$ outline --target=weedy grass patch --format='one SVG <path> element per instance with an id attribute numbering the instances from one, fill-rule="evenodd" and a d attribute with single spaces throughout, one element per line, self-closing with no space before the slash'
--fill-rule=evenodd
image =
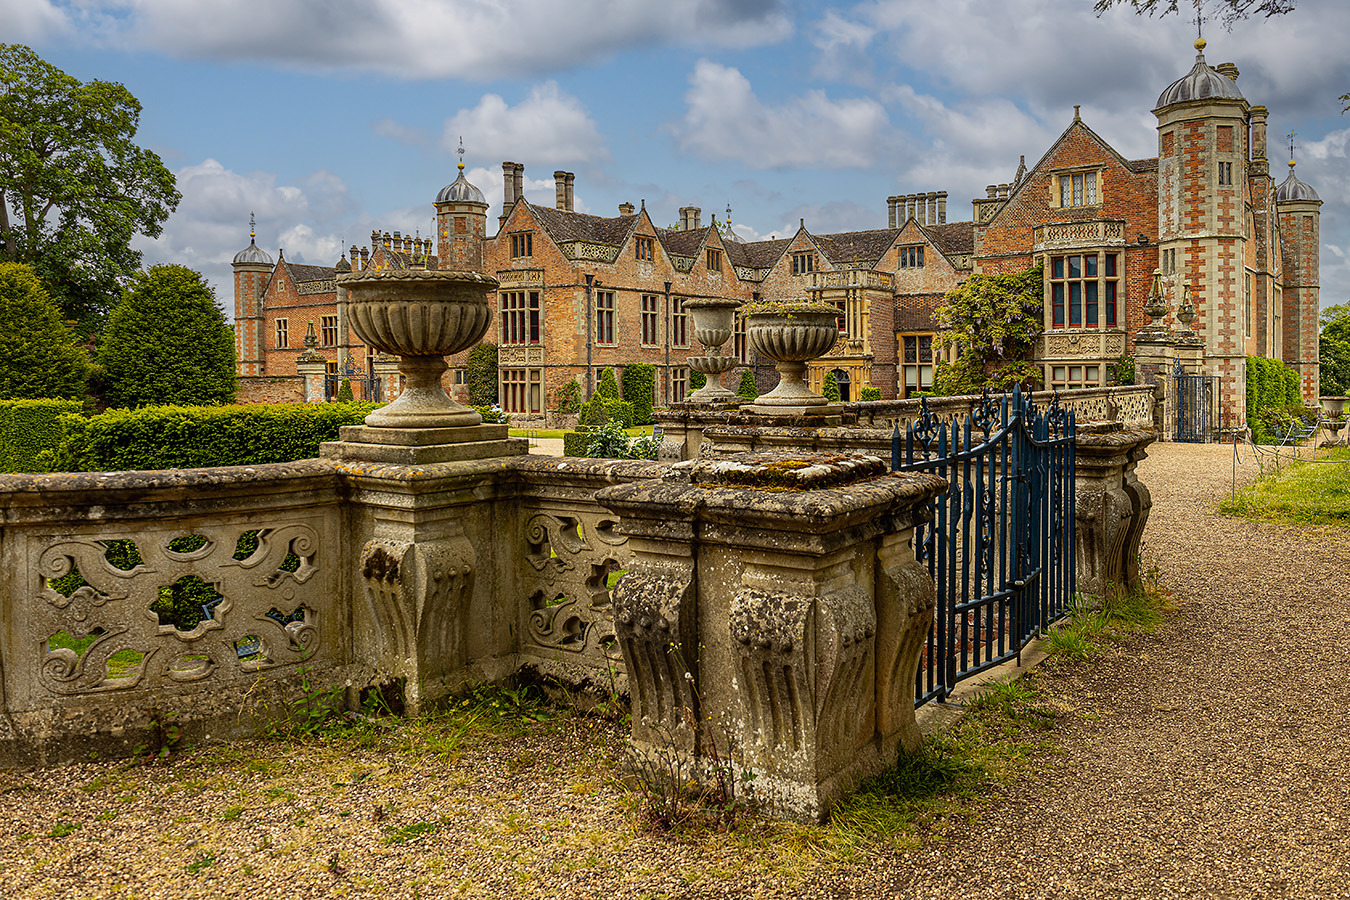
<path id="1" fill-rule="evenodd" d="M 1221 502 L 1218 509 L 1221 514 L 1298 525 L 1329 526 L 1341 528 L 1350 527 L 1350 448 L 1336 448 L 1317 452 L 1312 459 L 1295 461 L 1263 475 Z"/>

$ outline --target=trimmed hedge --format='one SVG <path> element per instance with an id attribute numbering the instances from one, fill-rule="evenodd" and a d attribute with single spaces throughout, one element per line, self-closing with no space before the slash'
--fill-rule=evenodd
<path id="1" fill-rule="evenodd" d="M 881 393 L 880 388 L 872 385 L 861 386 L 859 399 L 862 401 L 873 401 L 881 399 Z"/>
<path id="2" fill-rule="evenodd" d="M 617 400 L 621 399 L 618 385 L 612 368 L 606 367 L 601 373 L 595 395 L 608 400 Z"/>
<path id="3" fill-rule="evenodd" d="M 40 458 L 44 451 L 51 451 L 59 442 L 62 432 L 60 416 L 79 414 L 83 403 L 73 400 L 35 399 L 0 401 L 0 473 L 33 473 L 50 471 Z"/>
<path id="4" fill-rule="evenodd" d="M 624 367 L 622 377 L 623 399 L 632 405 L 633 425 L 644 425 L 653 423 L 652 415 L 656 367 L 646 363 L 631 363 Z"/>
<path id="5" fill-rule="evenodd" d="M 91 419 L 76 415 L 60 416 L 62 435 L 50 460 L 55 471 L 114 471 L 266 464 L 317 457 L 321 442 L 337 440 L 339 426 L 359 424 L 378 405 L 369 403 L 333 404 L 255 405 L 216 407 L 148 407 L 136 410 L 110 410 Z"/>
<path id="6" fill-rule="evenodd" d="M 466 364 L 466 382 L 471 405 L 476 406 L 492 406 L 498 404 L 498 348 L 495 344 L 481 343 L 470 349 Z"/>
<path id="7" fill-rule="evenodd" d="M 578 430 L 563 432 L 563 455 L 571 457 L 586 457 L 588 449 L 593 438 L 593 434 L 589 431 Z"/>
<path id="8" fill-rule="evenodd" d="M 1281 361 L 1256 357 L 1248 357 L 1246 383 L 1247 421 L 1256 442 L 1272 442 L 1275 438 L 1262 420 L 1261 412 L 1268 409 L 1284 409 L 1292 405 L 1302 405 L 1299 374 Z"/>

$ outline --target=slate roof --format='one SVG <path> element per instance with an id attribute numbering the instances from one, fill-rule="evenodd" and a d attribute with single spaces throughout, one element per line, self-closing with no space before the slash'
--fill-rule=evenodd
<path id="1" fill-rule="evenodd" d="M 1127 161 L 1127 165 L 1130 170 L 1136 173 L 1140 173 L 1148 171 L 1157 171 L 1159 159 L 1155 158 L 1133 160 Z"/>
<path id="2" fill-rule="evenodd" d="M 520 201 L 528 204 L 528 208 L 556 243 L 579 240 L 614 246 L 622 245 L 630 233 L 638 217 L 634 215 L 607 218 L 536 205 L 525 201 Z"/>
<path id="3" fill-rule="evenodd" d="M 744 256 L 745 262 L 740 264 L 754 268 L 766 268 L 774 265 L 792 242 L 793 238 L 778 239 L 752 242 L 743 245 Z"/>
<path id="4" fill-rule="evenodd" d="M 668 254 L 689 257 L 697 253 L 705 238 L 710 226 L 701 228 L 685 230 L 660 228 L 656 229 L 657 236 Z"/>
<path id="5" fill-rule="evenodd" d="M 967 221 L 925 226 L 921 226 L 934 244 L 947 255 L 963 254 L 973 252 L 974 244 L 974 221 Z"/>
<path id="6" fill-rule="evenodd" d="M 327 280 L 334 280 L 337 271 L 335 267 L 326 267 L 292 263 L 288 261 L 283 261 L 292 281 L 298 283 Z"/>
<path id="7" fill-rule="evenodd" d="M 851 264 L 855 259 L 870 266 L 875 264 L 893 243 L 899 231 L 891 229 L 872 230 L 813 236 L 817 245 L 830 261 L 836 264 Z"/>

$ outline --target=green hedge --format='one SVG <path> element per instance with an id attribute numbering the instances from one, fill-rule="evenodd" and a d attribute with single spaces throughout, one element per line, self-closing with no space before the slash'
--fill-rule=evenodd
<path id="1" fill-rule="evenodd" d="M 652 413 L 655 383 L 655 366 L 644 363 L 631 363 L 624 367 L 622 376 L 623 399 L 632 405 L 633 425 L 644 425 L 653 423 Z"/>
<path id="2" fill-rule="evenodd" d="M 33 473 L 50 471 L 39 458 L 43 451 L 50 451 L 58 444 L 62 431 L 59 420 L 61 416 L 78 414 L 82 406 L 81 402 L 72 400 L 34 399 L 0 401 L 0 473 Z"/>
<path id="3" fill-rule="evenodd" d="M 602 370 L 596 390 L 595 394 L 605 399 L 612 400 L 620 400 L 620 393 L 613 369 L 608 367 Z"/>
<path id="4" fill-rule="evenodd" d="M 252 465 L 316 458 L 320 442 L 337 440 L 339 426 L 359 424 L 376 405 L 368 403 L 334 404 L 265 405 L 261 404 L 214 407 L 150 407 L 134 410 L 110 410 L 91 419 L 76 415 L 60 416 L 62 434 L 52 459 L 54 471 L 108 471 Z"/>
<path id="5" fill-rule="evenodd" d="M 563 433 L 563 455 L 571 457 L 585 457 L 593 436 L 590 431 L 568 431 Z"/>
<path id="6" fill-rule="evenodd" d="M 1274 437 L 1262 419 L 1261 412 L 1268 409 L 1284 409 L 1292 405 L 1302 405 L 1299 374 L 1285 366 L 1282 361 L 1248 356 L 1247 361 L 1246 389 L 1247 421 L 1256 442 L 1272 442 Z"/>
<path id="7" fill-rule="evenodd" d="M 873 401 L 881 399 L 881 393 L 880 388 L 870 385 L 865 385 L 860 390 L 860 395 L 859 399 L 862 401 Z"/>

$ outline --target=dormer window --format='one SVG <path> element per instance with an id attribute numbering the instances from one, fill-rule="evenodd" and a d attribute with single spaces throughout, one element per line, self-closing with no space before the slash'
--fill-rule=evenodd
<path id="1" fill-rule="evenodd" d="M 527 258 L 532 256 L 532 232 L 524 232 L 510 235 L 510 255 L 512 259 L 523 258 Z"/>
<path id="2" fill-rule="evenodd" d="M 1064 207 L 1074 207 L 1093 206 L 1098 204 L 1097 172 L 1089 172 L 1059 176 L 1059 206 Z"/>
<path id="3" fill-rule="evenodd" d="M 641 260 L 650 261 L 654 259 L 654 241 L 652 237 L 638 236 L 635 240 L 635 253 L 636 259 Z"/>
<path id="4" fill-rule="evenodd" d="M 706 267 L 711 272 L 720 272 L 722 269 L 722 250 L 710 248 L 706 252 Z"/>
<path id="5" fill-rule="evenodd" d="M 792 273 L 794 276 L 803 275 L 816 271 L 816 255 L 812 252 L 801 252 L 792 254 Z"/>

